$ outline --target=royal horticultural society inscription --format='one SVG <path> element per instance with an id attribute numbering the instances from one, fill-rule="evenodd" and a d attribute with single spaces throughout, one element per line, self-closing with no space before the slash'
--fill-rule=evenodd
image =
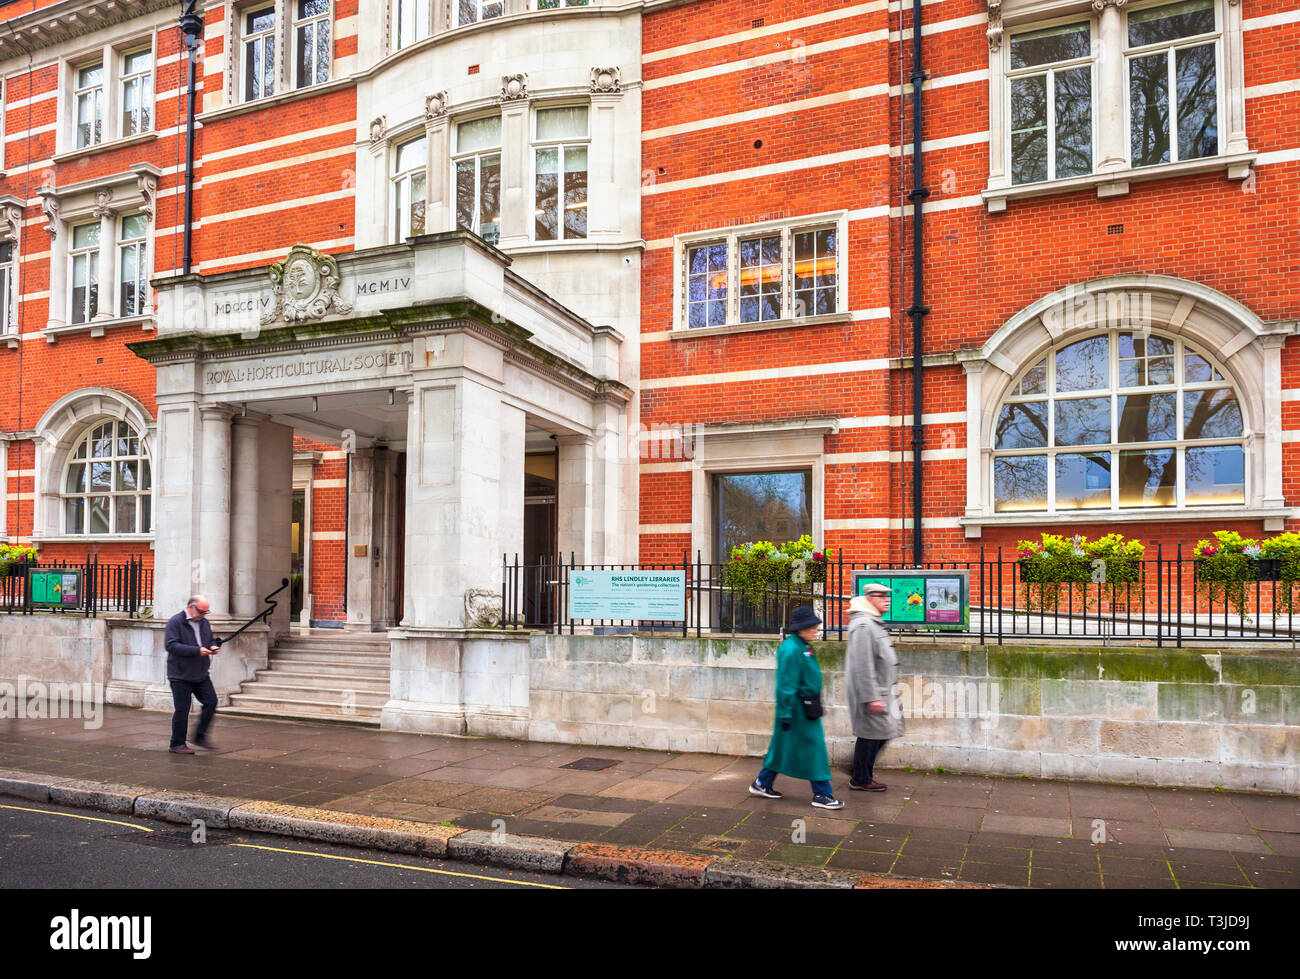
<path id="1" fill-rule="evenodd" d="M 311 357 L 292 360 L 209 368 L 204 373 L 205 387 L 223 386 L 248 389 L 305 378 L 336 378 L 340 376 L 373 374 L 383 376 L 393 372 L 404 372 L 410 369 L 412 359 L 409 351 L 384 351 Z"/>

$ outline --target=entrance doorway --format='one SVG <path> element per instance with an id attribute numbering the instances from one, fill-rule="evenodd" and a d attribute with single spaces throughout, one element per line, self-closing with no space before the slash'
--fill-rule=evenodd
<path id="1" fill-rule="evenodd" d="M 304 605 L 306 528 L 306 490 L 298 489 L 293 491 L 291 509 L 290 612 L 292 621 L 297 621 Z"/>
<path id="2" fill-rule="evenodd" d="M 556 592 L 553 583 L 559 576 L 551 569 L 556 562 L 557 526 L 556 485 L 558 454 L 556 449 L 530 453 L 525 454 L 525 473 L 523 581 L 523 607 L 526 625 L 551 625 L 556 616 Z"/>

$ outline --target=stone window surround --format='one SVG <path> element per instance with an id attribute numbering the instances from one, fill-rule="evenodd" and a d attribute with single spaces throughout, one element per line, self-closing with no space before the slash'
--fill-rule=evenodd
<path id="1" fill-rule="evenodd" d="M 154 205 L 161 171 L 151 164 L 137 163 L 125 171 L 61 187 L 43 186 L 38 188 L 50 241 L 50 293 L 47 325 L 42 332 L 51 344 L 60 334 L 88 332 L 93 336 L 102 336 L 107 327 L 133 325 L 152 331 L 152 296 L 146 297 L 144 312 L 139 316 L 119 317 L 119 284 L 117 280 L 118 234 L 122 218 L 137 213 L 146 214 L 150 226 L 147 249 L 149 268 L 153 266 Z M 90 322 L 69 325 L 70 283 L 69 243 L 73 226 L 89 223 L 95 218 L 101 221 L 98 279 L 102 288 L 108 283 L 108 297 L 102 296 L 96 316 Z"/>
<path id="2" fill-rule="evenodd" d="M 296 86 L 296 33 L 295 28 L 296 0 L 234 0 L 225 5 L 225 106 L 270 104 L 273 100 L 293 93 L 317 89 L 336 80 L 334 51 L 335 47 L 336 7 L 332 1 L 328 17 L 330 42 L 329 75 L 325 82 L 300 87 Z M 273 94 L 255 99 L 246 99 L 243 89 L 245 51 L 243 45 L 245 14 L 267 7 L 275 9 L 275 73 Z"/>
<path id="3" fill-rule="evenodd" d="M 707 425 L 699 429 L 693 443 L 692 487 L 691 552 L 698 551 L 704 563 L 714 563 L 721 559 L 715 553 L 713 474 L 811 469 L 811 497 L 810 501 L 813 540 L 819 547 L 824 545 L 824 438 L 838 431 L 838 419 L 821 418 L 784 421 Z"/>
<path id="4" fill-rule="evenodd" d="M 832 322 L 848 319 L 848 258 L 847 253 L 848 211 L 841 210 L 797 217 L 676 235 L 673 244 L 673 321 L 671 333 L 674 339 Z M 738 290 L 728 290 L 728 322 L 724 325 L 691 329 L 686 324 L 686 262 L 687 248 L 724 238 L 730 242 L 774 231 L 793 231 L 821 228 L 832 224 L 836 227 L 837 255 L 836 313 L 742 324 L 738 318 Z M 792 255 L 783 255 L 783 305 L 787 304 L 794 290 Z M 736 281 L 739 257 L 738 248 L 728 247 L 729 282 Z"/>
<path id="5" fill-rule="evenodd" d="M 451 105 L 446 90 L 427 95 L 425 115 L 389 126 L 386 115 L 370 122 L 370 151 L 376 162 L 375 171 L 385 181 L 385 240 L 391 240 L 391 196 L 388 189 L 396 147 L 424 132 L 428 141 L 428 168 L 426 212 L 426 233 L 455 230 L 455 162 L 453 153 L 456 124 L 499 113 L 502 121 L 501 228 L 497 248 L 585 248 L 602 241 L 618 240 L 616 200 L 604 201 L 606 187 L 593 182 L 590 175 L 612 169 L 612 163 L 600 169 L 602 156 L 615 154 L 613 113 L 609 111 L 623 95 L 617 69 L 592 69 L 589 88 L 566 86 L 540 90 L 529 90 L 526 76 L 503 76 L 501 95 Z M 588 105 L 588 227 L 586 239 L 533 240 L 533 204 L 535 181 L 533 141 L 535 110 L 579 104 Z M 612 73 L 613 85 L 598 89 L 597 76 Z M 522 207 L 508 207 L 512 200 L 522 201 Z M 511 94 L 512 82 L 520 94 Z"/>
<path id="6" fill-rule="evenodd" d="M 1098 198 L 1126 195 L 1131 183 L 1194 173 L 1224 171 L 1230 180 L 1246 180 L 1257 154 L 1249 149 L 1245 130 L 1245 115 L 1242 12 L 1240 0 L 1215 0 L 1220 28 L 1219 49 L 1219 125 L 1221 153 L 1217 156 L 1137 168 L 1129 166 L 1129 118 L 1127 108 L 1125 10 L 1128 0 L 987 0 L 989 20 L 989 182 L 982 195 L 990 212 L 1005 211 L 1008 201 L 1095 188 Z M 1024 29 L 1050 26 L 1088 19 L 1094 40 L 1094 170 L 1088 175 L 1017 185 L 1010 183 L 1009 88 L 1006 77 L 1009 60 L 1009 34 Z M 1165 6 L 1173 0 L 1140 0 L 1133 7 Z"/>
<path id="7" fill-rule="evenodd" d="M 979 538 L 982 527 L 1145 522 L 1179 520 L 1263 520 L 1266 531 L 1281 530 L 1292 509 L 1286 506 L 1282 488 L 1281 355 L 1286 338 L 1300 332 L 1297 321 L 1265 322 L 1238 301 L 1198 283 L 1159 275 L 1120 275 L 1071 286 L 1039 299 L 1007 320 L 982 347 L 957 354 L 966 376 L 967 460 L 965 513 L 960 519 L 968 538 Z M 1083 306 L 1113 292 L 1150 292 L 1152 329 L 1180 336 L 1211 353 L 1221 362 L 1237 392 L 1242 412 L 1246 458 L 1246 503 L 1242 506 L 1166 507 L 1048 513 L 994 513 L 992 495 L 992 448 L 999 407 L 1017 377 L 1052 348 L 1112 324 L 1069 313 L 1071 302 Z M 1051 314 L 1052 310 L 1067 310 L 1064 316 Z"/>
<path id="8" fill-rule="evenodd" d="M 12 244 L 12 268 L 9 283 L 12 319 L 9 325 L 9 332 L 2 336 L 9 349 L 17 349 L 21 340 L 21 296 L 19 292 L 19 274 L 22 250 L 22 229 L 26 204 L 22 198 L 12 195 L 0 196 L 0 243 Z M 4 302 L 6 298 L 0 294 L 0 302 Z M 0 537 L 4 532 L 0 528 Z"/>
<path id="9" fill-rule="evenodd" d="M 469 31 L 487 28 L 527 15 L 556 15 L 565 16 L 567 10 L 575 13 L 587 11 L 602 4 L 602 0 L 588 0 L 587 4 L 579 6 L 564 6 L 562 1 L 560 7 L 539 9 L 535 0 L 503 0 L 503 15 L 485 20 L 477 20 L 463 25 L 459 23 L 457 0 L 423 0 L 431 6 L 428 35 L 398 48 L 397 43 L 397 0 L 376 0 L 384 5 L 385 24 L 383 50 L 386 58 L 399 53 L 404 54 L 423 45 L 431 38 L 442 37 L 454 31 Z"/>
<path id="10" fill-rule="evenodd" d="M 114 38 L 97 48 L 83 50 L 60 59 L 60 84 L 57 99 L 58 124 L 55 133 L 56 144 L 54 158 L 56 163 L 81 155 L 156 138 L 157 57 L 156 28 L 150 26 L 134 32 L 125 38 Z M 151 87 L 154 104 L 150 114 L 150 128 L 142 133 L 124 137 L 121 131 L 121 79 L 122 59 L 126 55 L 147 48 L 151 52 L 153 81 Z M 74 94 L 77 70 L 98 62 L 104 65 L 103 140 L 85 147 L 76 146 L 76 99 Z"/>
<path id="11" fill-rule="evenodd" d="M 66 394 L 48 408 L 33 431 L 34 452 L 33 521 L 31 536 L 33 542 L 67 542 L 84 543 L 91 540 L 108 540 L 153 543 L 154 532 L 106 535 L 68 534 L 64 532 L 62 486 L 70 456 L 92 425 L 111 419 L 125 421 L 137 431 L 141 440 L 141 452 L 151 460 L 156 459 L 157 423 L 144 406 L 129 395 L 106 388 L 83 388 Z M 156 478 L 151 493 L 157 496 Z"/>

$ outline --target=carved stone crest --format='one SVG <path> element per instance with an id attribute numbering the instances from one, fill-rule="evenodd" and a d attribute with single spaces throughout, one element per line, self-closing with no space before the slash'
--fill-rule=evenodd
<path id="1" fill-rule="evenodd" d="M 382 115 L 372 120 L 370 124 L 369 134 L 370 142 L 373 144 L 383 141 L 387 127 L 386 120 L 386 115 Z"/>
<path id="2" fill-rule="evenodd" d="M 502 102 L 516 101 L 527 99 L 527 76 L 524 72 L 502 77 L 502 90 L 500 98 Z"/>
<path id="3" fill-rule="evenodd" d="M 602 93 L 609 94 L 621 92 L 620 68 L 615 67 L 607 68 L 592 68 L 590 74 L 590 92 L 595 93 Z"/>
<path id="4" fill-rule="evenodd" d="M 351 311 L 353 305 L 343 301 L 339 293 L 340 276 L 336 259 L 308 245 L 298 244 L 291 248 L 287 257 L 269 269 L 274 302 L 272 309 L 261 317 L 262 326 L 281 320 L 288 325 L 322 318 L 332 310 L 341 315 Z"/>
<path id="5" fill-rule="evenodd" d="M 425 111 L 426 119 L 431 120 L 442 117 L 446 114 L 449 102 L 449 93 L 444 90 L 426 96 Z"/>
<path id="6" fill-rule="evenodd" d="M 114 210 L 111 206 L 113 195 L 111 189 L 106 188 L 95 191 L 95 206 L 93 210 L 94 216 L 101 218 L 115 214 Z"/>
<path id="7" fill-rule="evenodd" d="M 464 598 L 465 606 L 464 623 L 467 628 L 488 629 L 500 627 L 502 619 L 501 596 L 488 588 L 471 588 L 466 591 Z"/>

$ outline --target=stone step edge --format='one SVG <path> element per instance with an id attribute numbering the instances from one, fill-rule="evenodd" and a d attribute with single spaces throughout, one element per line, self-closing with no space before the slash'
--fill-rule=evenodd
<path id="1" fill-rule="evenodd" d="M 376 710 L 373 715 L 354 714 L 350 715 L 335 714 L 302 710 L 298 711 L 280 711 L 256 707 L 241 707 L 234 704 L 220 708 L 220 714 L 269 720 L 305 722 L 346 726 L 370 730 L 377 729 L 381 722 L 379 709 L 367 708 L 359 708 L 363 710 Z"/>
<path id="2" fill-rule="evenodd" d="M 0 769 L 0 794 L 35 802 L 63 804 L 193 826 L 198 819 L 208 828 L 240 830 L 505 868 L 672 888 L 998 889 L 996 885 L 872 875 L 853 872 L 595 843 L 577 843 L 268 802 Z"/>

